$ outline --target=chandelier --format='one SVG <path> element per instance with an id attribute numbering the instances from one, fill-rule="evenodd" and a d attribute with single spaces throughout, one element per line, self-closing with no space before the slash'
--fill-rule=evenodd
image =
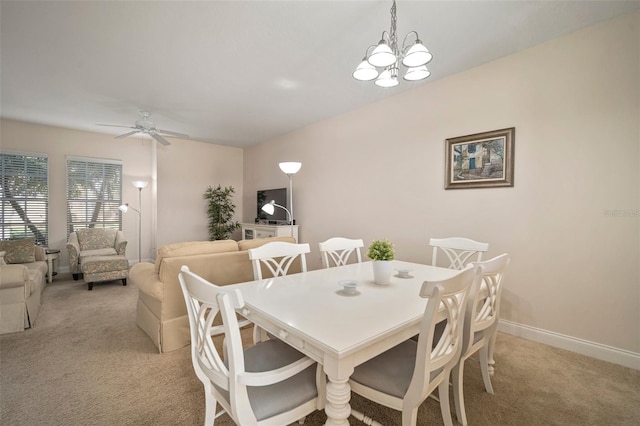
<path id="1" fill-rule="evenodd" d="M 405 37 L 400 51 L 398 47 L 396 26 L 397 22 L 396 4 L 394 0 L 391 9 L 391 26 L 389 32 L 383 31 L 381 40 L 377 45 L 373 45 L 368 48 L 364 58 L 353 73 L 355 79 L 361 81 L 370 81 L 375 79 L 375 85 L 382 87 L 393 87 L 399 85 L 398 76 L 400 63 L 407 68 L 403 78 L 408 81 L 415 81 L 422 80 L 430 76 L 430 72 L 425 65 L 431 61 L 433 56 L 422 43 L 416 31 L 411 31 Z M 407 45 L 407 41 L 411 35 L 415 36 L 415 43 Z"/>

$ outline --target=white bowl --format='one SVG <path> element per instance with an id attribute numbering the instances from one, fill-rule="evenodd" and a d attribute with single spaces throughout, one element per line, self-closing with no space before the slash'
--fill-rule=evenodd
<path id="1" fill-rule="evenodd" d="M 414 269 L 408 268 L 398 268 L 394 269 L 398 272 L 397 275 L 398 277 L 403 278 L 409 278 L 411 277 L 410 272 Z"/>
<path id="2" fill-rule="evenodd" d="M 342 292 L 346 294 L 353 294 L 357 293 L 357 288 L 359 284 L 360 283 L 356 280 L 340 280 L 338 284 L 342 287 L 343 287 Z"/>

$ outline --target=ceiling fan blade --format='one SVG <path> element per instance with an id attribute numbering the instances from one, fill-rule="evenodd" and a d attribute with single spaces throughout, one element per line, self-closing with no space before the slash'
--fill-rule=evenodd
<path id="1" fill-rule="evenodd" d="M 150 133 L 151 136 L 160 143 L 165 146 L 171 145 L 171 143 L 160 135 L 156 133 Z"/>
<path id="2" fill-rule="evenodd" d="M 191 138 L 190 137 L 189 135 L 177 132 L 170 131 L 161 129 L 156 129 L 159 131 L 158 132 L 171 136 L 187 139 Z"/>
<path id="3" fill-rule="evenodd" d="M 115 125 L 107 124 L 97 124 L 95 125 L 103 126 L 114 127 L 129 128 L 136 129 L 136 127 L 132 126 Z"/>
<path id="4" fill-rule="evenodd" d="M 116 139 L 125 138 L 132 135 L 136 134 L 140 132 L 139 130 L 135 130 L 115 137 Z"/>

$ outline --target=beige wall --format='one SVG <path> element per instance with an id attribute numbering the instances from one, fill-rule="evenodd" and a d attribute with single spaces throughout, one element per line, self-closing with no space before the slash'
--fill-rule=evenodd
<path id="1" fill-rule="evenodd" d="M 116 139 L 112 136 L 3 119 L 0 123 L 0 149 L 5 150 L 48 154 L 49 161 L 49 246 L 62 249 L 63 258 L 60 263 L 61 269 L 68 271 L 68 258 L 65 247 L 66 241 L 66 155 L 123 160 L 123 201 L 138 209 L 138 190 L 130 184 L 132 180 L 141 179 L 151 181 L 150 185 L 142 191 L 142 238 L 141 251 L 143 261 L 155 259 L 156 248 L 161 244 L 191 240 L 208 240 L 206 203 L 202 196 L 209 185 L 233 185 L 237 191 L 236 203 L 238 221 L 242 211 L 242 171 L 243 149 L 226 147 L 198 142 L 173 139 L 170 147 L 159 146 L 156 153 L 151 140 L 135 137 Z M 127 257 L 133 262 L 138 262 L 138 215 L 132 212 L 123 215 L 123 230 L 128 238 Z"/>
<path id="2" fill-rule="evenodd" d="M 161 190 L 158 195 L 158 247 L 173 242 L 208 239 L 207 201 L 202 197 L 208 186 L 215 187 L 219 184 L 223 186 L 233 186 L 235 190 L 236 220 L 240 220 L 242 216 L 242 185 L 243 149 L 202 143 L 197 143 L 181 140 L 172 140 L 172 145 L 168 147 L 158 146 L 158 186 Z M 240 239 L 239 229 L 232 237 Z"/>
<path id="3" fill-rule="evenodd" d="M 429 237 L 463 236 L 491 243 L 487 258 L 506 252 L 513 256 L 504 291 L 502 318 L 519 324 L 640 354 L 639 217 L 640 199 L 639 65 L 640 13 L 636 13 L 601 24 L 476 68 L 411 90 L 376 104 L 324 121 L 244 151 L 244 221 L 253 221 L 256 190 L 287 185 L 287 179 L 276 166 L 281 161 L 302 161 L 302 169 L 294 178 L 294 206 L 302 240 L 312 245 L 311 268 L 320 267 L 317 243 L 333 236 L 362 237 L 366 243 L 385 236 L 395 243 L 399 259 L 430 263 Z M 444 140 L 448 138 L 515 126 L 515 184 L 514 188 L 444 190 Z M 631 217 L 609 217 L 604 210 L 630 210 Z M 431 67 L 437 68 L 437 56 Z M 370 90 L 382 90 L 370 84 Z"/>

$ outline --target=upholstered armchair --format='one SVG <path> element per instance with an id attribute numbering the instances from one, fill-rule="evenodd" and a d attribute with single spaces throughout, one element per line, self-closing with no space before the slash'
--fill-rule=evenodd
<path id="1" fill-rule="evenodd" d="M 73 275 L 73 279 L 77 280 L 82 270 L 81 265 L 83 261 L 92 256 L 108 256 L 112 255 L 125 256 L 127 241 L 123 232 L 115 229 L 93 228 L 86 228 L 70 233 L 68 241 L 66 245 L 68 251 L 70 271 Z"/>

